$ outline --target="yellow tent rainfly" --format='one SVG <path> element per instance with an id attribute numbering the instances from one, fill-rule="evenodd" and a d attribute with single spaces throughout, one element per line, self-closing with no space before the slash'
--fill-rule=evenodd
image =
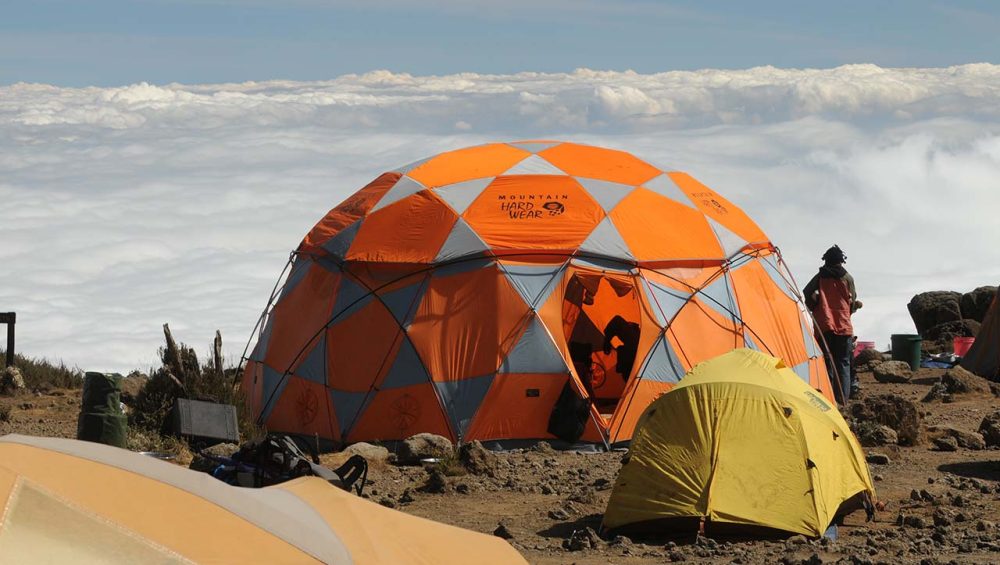
<path id="1" fill-rule="evenodd" d="M 209 476 L 118 448 L 83 441 L 10 435 L 0 438 L 0 562 L 32 564 L 235 563 L 364 565 L 369 564 L 466 564 L 473 555 L 477 564 L 527 563 L 502 539 L 437 523 L 391 510 L 343 491 L 318 478 L 307 477 L 263 489 L 245 489 L 227 485 Z"/>
<path id="2" fill-rule="evenodd" d="M 628 456 L 615 485 L 604 518 L 604 527 L 615 531 L 650 532 L 694 528 L 703 520 L 706 532 L 777 531 L 819 537 L 838 513 L 860 507 L 862 499 L 874 505 L 875 492 L 861 447 L 834 405 L 804 382 L 778 359 L 755 351 L 738 349 L 696 366 L 675 388 L 651 404 L 639 421 Z"/>
<path id="3" fill-rule="evenodd" d="M 832 400 L 832 391 L 808 315 L 775 246 L 755 222 L 734 204 L 685 173 L 656 167 L 622 151 L 554 141 L 493 143 L 452 151 L 385 173 L 327 213 L 307 234 L 291 257 L 289 273 L 263 315 L 242 379 L 253 414 L 269 429 L 344 442 L 402 439 L 420 432 L 438 433 L 456 442 L 553 439 L 610 444 L 628 442 L 640 413 L 697 363 L 739 347 L 750 347 L 785 359 L 802 380 Z"/>

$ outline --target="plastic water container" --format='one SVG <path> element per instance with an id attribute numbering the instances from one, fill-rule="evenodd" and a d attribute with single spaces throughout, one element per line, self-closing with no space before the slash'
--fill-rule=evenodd
<path id="1" fill-rule="evenodd" d="M 975 337 L 955 337 L 953 341 L 953 351 L 955 355 L 964 357 L 968 352 L 975 340 Z"/>
<path id="2" fill-rule="evenodd" d="M 853 356 L 856 357 L 860 354 L 860 352 L 866 349 L 875 349 L 876 345 L 875 341 L 857 341 L 854 349 Z"/>
<path id="3" fill-rule="evenodd" d="M 893 360 L 900 360 L 909 363 L 911 370 L 917 371 L 920 367 L 921 353 L 921 344 L 922 340 L 921 336 L 914 334 L 892 334 L 891 339 L 892 350 L 891 353 Z"/>

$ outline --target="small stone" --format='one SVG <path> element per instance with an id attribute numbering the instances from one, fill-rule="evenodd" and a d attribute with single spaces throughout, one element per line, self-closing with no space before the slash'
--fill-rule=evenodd
<path id="1" fill-rule="evenodd" d="M 509 540 L 514 538 L 514 536 L 503 522 L 500 522 L 493 532 L 493 535 L 499 537 L 503 539 Z"/>
<path id="2" fill-rule="evenodd" d="M 569 514 L 564 508 L 559 508 L 554 510 L 550 510 L 548 513 L 549 518 L 554 520 L 561 521 L 569 519 Z"/>
<path id="3" fill-rule="evenodd" d="M 903 518 L 903 525 L 909 527 L 921 529 L 926 527 L 926 522 L 924 518 L 920 516 L 912 515 L 908 515 Z"/>
<path id="4" fill-rule="evenodd" d="M 470 493 L 470 488 L 468 484 L 462 483 L 455 486 L 455 491 L 459 494 L 465 495 Z"/>
<path id="5" fill-rule="evenodd" d="M 882 465 L 887 465 L 891 463 L 890 459 L 887 455 L 878 453 L 869 453 L 866 458 L 867 462 L 871 464 Z"/>
<path id="6" fill-rule="evenodd" d="M 876 381 L 882 383 L 909 383 L 913 374 L 909 364 L 903 361 L 889 361 L 880 363 L 873 368 L 873 375 Z"/>
<path id="7" fill-rule="evenodd" d="M 402 504 L 406 504 L 414 502 L 415 499 L 413 498 L 411 490 L 408 488 L 403 491 L 403 492 L 399 498 L 399 502 Z"/>
<path id="8" fill-rule="evenodd" d="M 679 562 L 686 561 L 686 557 L 681 551 L 675 550 L 669 551 L 668 557 L 671 562 Z"/>

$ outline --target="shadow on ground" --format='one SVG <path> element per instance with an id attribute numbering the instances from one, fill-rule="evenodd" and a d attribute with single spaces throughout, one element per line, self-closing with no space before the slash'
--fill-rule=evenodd
<path id="1" fill-rule="evenodd" d="M 1000 481 L 1000 461 L 972 461 L 968 462 L 964 462 L 945 464 L 938 467 L 939 471 L 953 474 L 964 477 L 995 481 Z"/>

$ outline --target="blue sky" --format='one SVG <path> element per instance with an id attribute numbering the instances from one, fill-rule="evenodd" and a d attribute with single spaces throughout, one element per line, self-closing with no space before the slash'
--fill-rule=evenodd
<path id="1" fill-rule="evenodd" d="M 110 86 L 146 81 L 153 83 L 199 83 L 278 79 L 317 80 L 378 69 L 422 75 L 464 72 L 494 73 L 569 71 L 580 67 L 648 72 L 709 68 L 745 68 L 762 65 L 823 68 L 849 63 L 874 63 L 883 67 L 936 67 L 975 62 L 998 62 L 1000 47 L 1000 4 L 988 1 L 929 2 L 921 0 L 855 1 L 824 3 L 788 1 L 677 2 L 579 0 L 480 2 L 452 0 L 347 0 L 90 0 L 0 0 L 0 83 L 37 82 L 66 86 Z"/>

